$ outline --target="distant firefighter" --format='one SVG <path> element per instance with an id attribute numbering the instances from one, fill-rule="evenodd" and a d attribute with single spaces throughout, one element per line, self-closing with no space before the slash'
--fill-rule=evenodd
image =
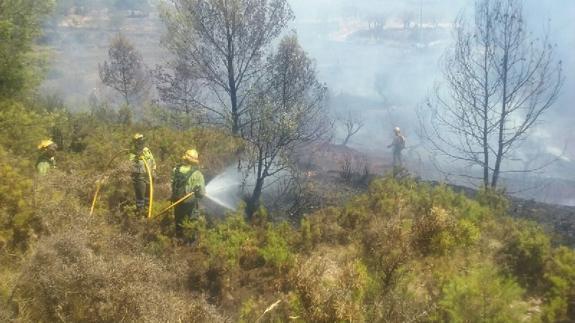
<path id="1" fill-rule="evenodd" d="M 176 206 L 174 212 L 175 216 L 176 236 L 182 239 L 183 230 L 182 225 L 186 219 L 195 220 L 199 219 L 199 201 L 205 194 L 205 182 L 203 174 L 199 171 L 199 159 L 198 152 L 194 149 L 189 149 L 184 155 L 180 164 L 173 169 L 172 182 L 172 202 L 176 202 L 190 194 L 192 195 Z"/>
<path id="2" fill-rule="evenodd" d="M 55 153 L 58 147 L 56 143 L 51 140 L 43 140 L 38 146 L 38 150 L 40 151 L 40 155 L 36 163 L 36 168 L 37 172 L 40 176 L 44 176 L 48 173 L 50 169 L 56 168 Z"/>
<path id="3" fill-rule="evenodd" d="M 394 138 L 392 142 L 388 147 L 388 148 L 392 148 L 393 156 L 393 164 L 394 168 L 399 168 L 403 167 L 402 156 L 402 150 L 406 148 L 405 147 L 406 141 L 405 136 L 402 135 L 399 127 L 395 127 L 394 130 Z"/>
<path id="4" fill-rule="evenodd" d="M 135 194 L 137 211 L 142 211 L 149 206 L 150 186 L 150 182 L 149 178 L 153 175 L 156 169 L 156 164 L 152 153 L 148 147 L 145 147 L 144 135 L 138 133 L 133 136 L 132 143 L 132 149 L 130 153 L 129 158 L 132 163 L 131 173 Z M 148 175 L 148 171 L 152 173 Z"/>

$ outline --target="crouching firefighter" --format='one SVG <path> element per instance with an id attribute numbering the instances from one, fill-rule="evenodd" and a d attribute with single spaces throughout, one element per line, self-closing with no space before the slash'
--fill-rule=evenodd
<path id="1" fill-rule="evenodd" d="M 56 143 L 51 140 L 43 140 L 38 146 L 38 150 L 41 152 L 36 163 L 36 170 L 39 176 L 43 176 L 47 174 L 52 169 L 56 168 L 55 154 L 58 147 Z"/>
<path id="2" fill-rule="evenodd" d="M 172 182 L 172 194 L 171 199 L 173 203 L 185 198 L 182 202 L 176 205 L 174 209 L 176 237 L 183 238 L 183 225 L 186 219 L 193 221 L 199 220 L 199 201 L 205 194 L 205 183 L 203 175 L 199 169 L 199 159 L 197 150 L 192 149 L 185 152 L 180 164 L 173 169 Z"/>
<path id="3" fill-rule="evenodd" d="M 149 148 L 145 147 L 144 135 L 138 133 L 134 135 L 132 142 L 132 148 L 129 157 L 132 164 L 131 173 L 135 194 L 136 206 L 139 213 L 143 211 L 149 206 L 150 188 L 150 178 L 154 176 L 156 166 L 154 158 Z"/>

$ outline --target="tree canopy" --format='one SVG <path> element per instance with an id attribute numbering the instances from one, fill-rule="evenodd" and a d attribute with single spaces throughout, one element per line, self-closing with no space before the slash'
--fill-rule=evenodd
<path id="1" fill-rule="evenodd" d="M 39 83 L 41 79 L 40 75 L 42 71 L 40 62 L 42 57 L 38 52 L 34 52 L 35 41 L 42 32 L 42 23 L 54 6 L 54 0 L 1 0 L 0 5 L 0 97 L 16 96 L 21 94 L 27 90 L 35 88 Z"/>

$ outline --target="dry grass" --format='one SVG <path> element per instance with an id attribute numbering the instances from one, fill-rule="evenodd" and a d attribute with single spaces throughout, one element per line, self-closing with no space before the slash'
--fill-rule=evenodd
<path id="1" fill-rule="evenodd" d="M 19 279 L 9 288 L 13 290 L 12 303 L 19 321 L 26 322 L 225 322 L 226 318 L 204 300 L 203 296 L 191 293 L 186 287 L 186 267 L 182 264 L 147 254 L 146 230 L 154 230 L 160 224 L 142 219 L 132 219 L 132 230 L 128 233 L 115 223 L 114 214 L 107 217 L 89 216 L 88 204 L 90 192 L 89 179 L 82 180 L 75 174 L 54 172 L 39 183 L 36 194 L 40 237 L 33 244 L 19 272 Z M 13 313 L 5 311 L 0 313 L 1 321 Z"/>
<path id="2" fill-rule="evenodd" d="M 182 286 L 182 278 L 168 270 L 167 266 L 150 256 L 138 252 L 139 246 L 133 237 L 123 234 L 105 237 L 88 230 L 77 229 L 55 235 L 39 241 L 38 246 L 33 255 L 22 271 L 22 277 L 16 289 L 15 299 L 19 305 L 19 314 L 23 321 L 36 322 L 62 321 L 69 322 L 220 322 L 226 321 L 199 296 L 187 293 Z"/>

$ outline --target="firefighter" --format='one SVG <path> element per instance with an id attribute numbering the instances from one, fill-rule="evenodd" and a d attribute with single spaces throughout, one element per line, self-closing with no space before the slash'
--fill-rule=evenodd
<path id="1" fill-rule="evenodd" d="M 394 169 L 400 168 L 403 166 L 402 163 L 402 150 L 405 149 L 405 142 L 406 142 L 405 138 L 401 133 L 401 131 L 399 127 L 395 127 L 394 130 L 394 138 L 392 142 L 388 147 L 388 148 L 392 148 L 393 156 L 393 165 Z"/>
<path id="2" fill-rule="evenodd" d="M 40 155 L 36 163 L 36 168 L 37 172 L 40 176 L 44 176 L 48 173 L 50 169 L 56 168 L 55 153 L 58 147 L 56 143 L 51 140 L 43 140 L 38 146 L 38 150 L 40 151 Z"/>
<path id="3" fill-rule="evenodd" d="M 138 133 L 133 136 L 132 147 L 129 157 L 132 164 L 131 175 L 134 186 L 136 205 L 138 212 L 144 211 L 149 206 L 150 188 L 150 177 L 153 177 L 156 169 L 156 164 L 153 155 L 149 148 L 145 146 L 144 135 Z M 147 171 L 151 172 L 149 175 Z"/>
<path id="4" fill-rule="evenodd" d="M 171 198 L 172 202 L 176 202 L 192 192 L 194 194 L 176 206 L 174 210 L 175 217 L 176 237 L 183 238 L 183 224 L 186 219 L 193 221 L 199 220 L 199 201 L 205 194 L 205 184 L 204 177 L 199 168 L 199 159 L 198 152 L 194 149 L 190 149 L 183 155 L 181 163 L 173 169 L 172 178 L 172 194 Z"/>

